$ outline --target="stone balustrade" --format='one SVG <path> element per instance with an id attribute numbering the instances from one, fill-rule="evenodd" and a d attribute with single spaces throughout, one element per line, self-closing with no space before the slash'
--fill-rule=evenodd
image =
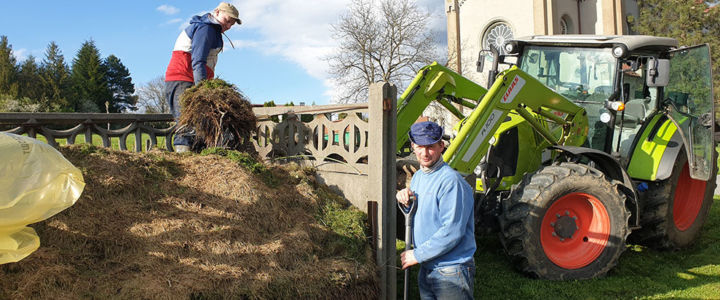
<path id="1" fill-rule="evenodd" d="M 120 150 L 127 150 L 127 139 L 130 134 L 134 134 L 134 151 L 138 152 L 142 151 L 142 136 L 146 133 L 149 137 L 149 147 L 156 147 L 159 135 L 165 137 L 165 145 L 166 149 L 172 149 L 172 136 L 174 132 L 174 125 L 167 128 L 154 128 L 151 124 L 167 124 L 174 120 L 171 114 L 128 114 L 78 113 L 0 113 L 0 126 L 4 127 L 1 131 L 20 135 L 25 134 L 33 138 L 42 135 L 51 146 L 58 147 L 57 139 L 66 139 L 68 144 L 74 144 L 78 135 L 83 135 L 85 143 L 92 143 L 92 135 L 99 135 L 104 147 L 111 147 L 111 138 L 118 138 Z M 116 126 L 125 126 L 118 129 L 108 129 Z M 64 127 L 68 129 L 56 129 Z"/>

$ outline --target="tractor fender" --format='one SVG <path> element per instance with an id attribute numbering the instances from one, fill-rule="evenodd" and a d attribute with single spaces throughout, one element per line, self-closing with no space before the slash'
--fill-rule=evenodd
<path id="1" fill-rule="evenodd" d="M 649 123 L 647 127 L 642 128 L 639 140 L 637 139 L 632 150 L 627 170 L 629 175 L 636 179 L 650 181 L 659 181 L 667 179 L 671 176 L 674 164 L 684 144 L 683 138 L 681 132 L 674 123 L 665 114 L 657 114 Z"/>
<path id="2" fill-rule="evenodd" d="M 667 179 L 671 176 L 673 169 L 674 164 L 682 148 L 683 142 L 680 131 L 676 131 L 673 135 L 665 150 L 657 167 L 656 178 L 654 178 L 658 181 Z"/>
<path id="3" fill-rule="evenodd" d="M 630 223 L 631 227 L 635 228 L 639 227 L 639 209 L 637 192 L 633 185 L 633 183 L 628 174 L 618 161 L 608 154 L 602 151 L 590 148 L 573 146 L 566 146 L 557 145 L 548 148 L 571 154 L 572 155 L 585 157 L 595 163 L 594 167 L 602 172 L 611 179 L 616 180 L 623 184 L 619 185 L 621 192 L 628 198 L 626 204 L 631 212 Z"/>

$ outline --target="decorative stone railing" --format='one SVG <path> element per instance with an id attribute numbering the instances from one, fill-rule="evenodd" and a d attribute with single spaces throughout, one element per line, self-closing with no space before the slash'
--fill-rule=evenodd
<path id="1" fill-rule="evenodd" d="M 99 135 L 104 147 L 111 147 L 111 138 L 118 138 L 120 150 L 127 150 L 127 139 L 130 134 L 135 134 L 134 140 L 135 144 L 134 151 L 138 152 L 143 151 L 142 142 L 143 133 L 149 136 L 149 147 L 157 147 L 157 136 L 164 136 L 166 149 L 172 149 L 172 135 L 174 131 L 174 126 L 162 130 L 148 126 L 153 123 L 166 123 L 174 121 L 172 114 L 113 114 L 91 113 L 0 113 L 0 125 L 10 129 L 3 129 L 3 132 L 18 134 L 25 134 L 36 139 L 37 135 L 43 135 L 50 145 L 57 147 L 59 139 L 66 139 L 68 144 L 74 144 L 78 135 L 83 135 L 86 143 L 92 143 L 92 135 Z M 118 129 L 107 129 L 113 124 L 119 124 L 126 127 Z M 65 126 L 71 128 L 59 130 L 54 128 Z"/>
<path id="2" fill-rule="evenodd" d="M 257 132 L 253 141 L 256 149 L 261 157 L 272 158 L 299 158 L 312 161 L 317 165 L 326 162 L 342 163 L 359 173 L 367 174 L 368 138 L 368 104 L 357 104 L 355 105 L 297 106 L 269 107 L 257 107 L 252 109 L 258 118 Z M 300 121 L 309 118 L 308 122 Z"/>

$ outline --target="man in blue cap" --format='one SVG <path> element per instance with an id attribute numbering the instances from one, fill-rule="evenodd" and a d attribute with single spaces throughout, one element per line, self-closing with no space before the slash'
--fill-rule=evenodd
<path id="1" fill-rule="evenodd" d="M 418 207 L 413 222 L 413 232 L 414 249 L 405 251 L 401 254 L 403 269 L 420 263 L 418 281 L 421 299 L 473 299 L 473 288 L 475 268 L 473 257 L 476 247 L 474 236 L 473 195 L 472 189 L 462 176 L 443 161 L 442 155 L 445 145 L 442 139 L 443 130 L 437 123 L 426 121 L 412 125 L 409 134 L 414 152 L 422 169 L 414 174 L 409 188 L 403 189 L 396 194 L 397 201 L 408 208 L 410 201 L 417 201 Z"/>

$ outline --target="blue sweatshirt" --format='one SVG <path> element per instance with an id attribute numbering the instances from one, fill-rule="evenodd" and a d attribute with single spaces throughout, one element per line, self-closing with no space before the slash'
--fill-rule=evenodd
<path id="1" fill-rule="evenodd" d="M 413 231 L 415 248 L 414 255 L 418 262 L 423 264 L 423 267 L 431 269 L 439 267 L 464 263 L 472 260 L 476 248 L 474 232 L 474 214 L 472 189 L 460 174 L 443 162 L 441 167 L 430 173 L 426 173 L 422 171 L 415 173 L 411 181 L 410 188 L 416 196 L 418 207 L 413 222 Z"/>

